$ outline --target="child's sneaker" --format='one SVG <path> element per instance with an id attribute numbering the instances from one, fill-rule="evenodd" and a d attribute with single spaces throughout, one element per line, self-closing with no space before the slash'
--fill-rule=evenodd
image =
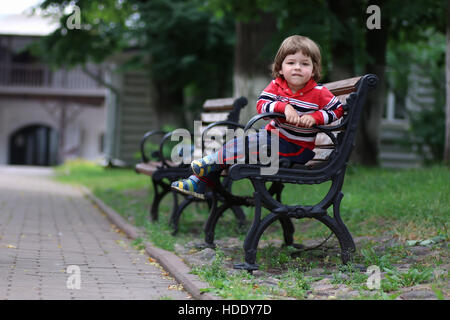
<path id="1" fill-rule="evenodd" d="M 206 183 L 198 179 L 195 175 L 191 175 L 189 178 L 174 182 L 171 184 L 171 188 L 179 192 L 199 198 L 204 200 L 205 199 L 205 195 L 204 195 L 206 187 Z"/>
<path id="2" fill-rule="evenodd" d="M 200 159 L 192 161 L 191 166 L 193 173 L 199 177 L 203 177 L 207 175 L 212 171 L 217 171 L 220 167 L 220 165 L 216 164 L 216 162 L 213 156 L 210 155 Z"/>

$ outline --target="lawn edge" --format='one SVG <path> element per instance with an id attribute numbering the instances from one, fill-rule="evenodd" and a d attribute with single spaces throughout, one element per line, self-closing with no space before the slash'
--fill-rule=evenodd
<path id="1" fill-rule="evenodd" d="M 201 292 L 201 288 L 210 288 L 209 284 L 201 280 L 195 275 L 191 273 L 191 268 L 179 257 L 173 253 L 163 249 L 155 247 L 151 242 L 144 241 L 146 253 L 153 258 L 182 285 L 187 292 L 191 294 L 194 299 L 201 300 L 222 300 L 220 298 L 207 292 Z M 98 207 L 100 211 L 104 212 L 109 220 L 127 235 L 131 239 L 136 239 L 140 237 L 142 233 L 139 229 L 127 222 L 123 217 L 97 197 L 85 186 L 78 186 L 84 195 Z"/>

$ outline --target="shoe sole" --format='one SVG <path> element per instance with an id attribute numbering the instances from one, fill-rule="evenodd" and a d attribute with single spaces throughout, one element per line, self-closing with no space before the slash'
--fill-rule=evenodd
<path id="1" fill-rule="evenodd" d="M 204 194 L 197 193 L 193 191 L 185 190 L 175 186 L 171 186 L 172 189 L 176 191 L 184 194 L 193 196 L 200 199 L 205 200 L 205 198 Z"/>

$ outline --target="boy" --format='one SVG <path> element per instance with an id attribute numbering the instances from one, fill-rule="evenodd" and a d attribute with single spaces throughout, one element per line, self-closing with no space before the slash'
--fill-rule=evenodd
<path id="1" fill-rule="evenodd" d="M 343 115 L 343 109 L 338 99 L 326 88 L 316 83 L 321 77 L 321 58 L 320 49 L 314 41 L 306 37 L 295 35 L 287 38 L 283 41 L 275 57 L 272 67 L 272 74 L 274 78 L 263 91 L 258 99 L 256 107 L 258 113 L 265 113 L 269 112 L 284 113 L 286 119 L 278 118 L 272 120 L 265 128 L 270 133 L 278 135 L 279 139 L 279 156 L 286 158 L 293 162 L 304 164 L 314 157 L 315 138 L 318 131 L 312 126 L 327 124 L 337 120 Z M 204 199 L 205 190 L 207 185 L 213 188 L 214 182 L 211 178 L 214 173 L 233 163 L 236 157 L 242 157 L 244 152 L 235 146 L 239 144 L 235 141 L 229 141 L 222 149 L 215 153 L 198 160 L 194 160 L 191 164 L 193 175 L 186 179 L 172 183 L 172 189 Z M 231 151 L 237 155 L 229 160 L 223 156 Z M 270 145 L 270 138 L 266 141 Z"/>

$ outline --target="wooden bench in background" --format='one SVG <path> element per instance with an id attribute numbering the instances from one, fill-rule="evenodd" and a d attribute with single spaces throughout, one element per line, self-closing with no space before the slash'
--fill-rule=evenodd
<path id="1" fill-rule="evenodd" d="M 177 193 L 171 190 L 171 182 L 185 178 L 192 174 L 190 166 L 190 161 L 184 161 L 180 164 L 175 164 L 167 156 L 167 150 L 165 150 L 173 132 L 166 132 L 162 130 L 153 130 L 144 134 L 140 142 L 141 162 L 135 165 L 135 172 L 146 175 L 150 177 L 153 185 L 153 199 L 150 208 L 150 215 L 152 220 L 158 220 L 159 206 L 163 198 L 169 193 L 173 193 L 173 204 L 170 222 L 174 229 L 174 235 L 178 230 L 178 221 L 183 210 L 192 202 L 198 200 L 190 196 L 186 196 L 184 201 L 179 206 L 178 202 Z M 230 126 L 237 126 L 239 121 L 240 112 L 247 104 L 247 100 L 244 96 L 236 99 L 230 98 L 211 99 L 205 101 L 201 115 L 201 124 L 200 131 L 212 124 L 218 121 L 225 122 Z M 192 134 L 193 137 L 198 136 L 199 138 L 194 141 L 195 148 L 194 148 L 188 158 L 193 160 L 202 156 L 202 148 L 201 135 L 196 135 Z M 236 213 L 238 219 L 245 221 L 245 217 L 241 211 Z M 148 150 L 148 144 L 152 144 L 152 150 Z M 153 143 L 149 142 L 153 139 Z"/>

